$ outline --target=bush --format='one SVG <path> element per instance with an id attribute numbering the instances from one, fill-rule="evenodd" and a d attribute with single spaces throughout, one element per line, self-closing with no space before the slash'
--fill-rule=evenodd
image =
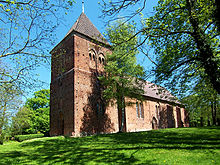
<path id="1" fill-rule="evenodd" d="M 31 139 L 44 137 L 44 134 L 29 134 L 27 135 L 17 135 L 13 138 L 16 138 L 14 139 L 20 142 L 27 140 L 30 140 Z"/>

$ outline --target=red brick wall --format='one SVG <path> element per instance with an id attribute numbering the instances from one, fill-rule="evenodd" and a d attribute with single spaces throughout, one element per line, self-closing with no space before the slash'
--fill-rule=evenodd
<path id="1" fill-rule="evenodd" d="M 117 106 L 114 104 L 105 105 L 107 106 L 101 108 L 106 110 L 101 112 L 100 106 L 105 103 L 100 96 L 100 85 L 96 77 L 104 71 L 103 63 L 99 61 L 99 58 L 103 59 L 106 54 L 110 53 L 109 49 L 98 45 L 79 35 L 74 35 L 61 43 L 59 47 L 52 53 L 51 80 L 51 96 L 50 125 L 51 129 L 49 134 L 53 135 L 62 135 L 60 134 L 77 136 L 98 133 L 102 133 L 119 132 L 119 123 Z M 137 117 L 136 106 L 136 100 L 126 98 L 126 101 L 132 101 L 134 104 L 126 108 L 126 131 L 130 132 L 137 131 L 144 131 L 152 129 L 152 123 L 154 118 L 154 128 L 160 128 L 177 127 L 182 120 L 184 126 L 188 126 L 188 122 L 185 113 L 185 111 L 182 107 L 180 110 L 176 107 L 163 102 L 159 102 L 156 100 L 147 98 L 143 103 L 143 107 L 144 113 L 142 118 Z M 177 111 L 180 112 L 181 116 L 177 114 Z M 96 57 L 94 61 L 93 55 Z"/>
<path id="2" fill-rule="evenodd" d="M 144 118 L 141 118 L 137 117 L 136 104 L 136 100 L 128 99 L 127 97 L 126 101 L 132 102 L 134 103 L 130 106 L 126 107 L 126 114 L 127 120 L 126 118 L 127 131 L 130 132 L 140 131 L 144 131 L 152 129 L 152 126 L 153 118 L 156 119 L 156 124 L 157 124 L 155 128 L 168 128 L 177 127 L 176 123 L 180 123 L 183 122 L 184 126 L 188 128 L 188 121 L 185 116 L 185 112 L 184 108 L 181 108 L 181 118 L 178 119 L 176 113 L 176 109 L 180 109 L 178 107 L 156 100 L 151 100 L 146 98 L 146 99 L 143 103 L 144 114 Z M 156 110 L 156 105 L 158 108 L 158 110 Z"/>
<path id="3" fill-rule="evenodd" d="M 111 108 L 107 108 L 106 113 L 100 115 L 97 111 L 97 103 L 100 104 L 103 102 L 101 96 L 97 75 L 104 71 L 104 66 L 102 62 L 100 65 L 99 58 L 104 58 L 103 55 L 110 51 L 107 48 L 101 47 L 97 45 L 92 42 L 80 37 L 76 35 L 74 37 L 74 60 L 75 58 L 74 67 L 74 109 L 75 117 L 74 121 L 75 123 L 75 127 L 74 131 L 76 136 L 90 134 L 105 132 L 114 132 L 116 129 L 117 122 L 115 118 L 116 113 L 112 112 Z M 94 61 L 93 54 L 96 56 Z M 89 54 L 89 53 L 91 53 L 91 60 Z"/>
<path id="4" fill-rule="evenodd" d="M 51 94 L 50 105 L 50 134 L 51 136 L 64 134 L 69 135 L 71 135 L 73 131 L 73 127 L 74 125 L 73 120 L 74 116 L 73 111 L 73 71 L 70 70 L 73 68 L 73 40 L 74 39 L 70 38 L 68 40 L 64 41 L 63 42 L 60 47 L 56 49 L 56 51 L 52 53 L 51 77 L 51 81 L 50 90 Z"/>

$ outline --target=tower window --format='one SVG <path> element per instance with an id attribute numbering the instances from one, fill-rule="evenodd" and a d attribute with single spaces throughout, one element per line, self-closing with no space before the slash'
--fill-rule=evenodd
<path id="1" fill-rule="evenodd" d="M 93 59 L 95 62 L 95 55 L 93 53 Z"/>
<path id="2" fill-rule="evenodd" d="M 104 65 L 104 58 L 102 58 L 102 62 Z"/>
<path id="3" fill-rule="evenodd" d="M 89 55 L 89 59 L 92 60 L 92 56 L 90 52 Z"/>
<path id="4" fill-rule="evenodd" d="M 99 58 L 99 62 L 101 65 L 102 61 L 101 57 L 99 57 Z"/>

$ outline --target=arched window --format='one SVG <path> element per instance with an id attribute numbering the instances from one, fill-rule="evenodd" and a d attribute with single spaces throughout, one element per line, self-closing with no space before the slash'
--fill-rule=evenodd
<path id="1" fill-rule="evenodd" d="M 93 54 L 93 59 L 95 62 L 95 54 Z"/>
<path id="2" fill-rule="evenodd" d="M 96 61 L 96 55 L 95 50 L 91 49 L 89 52 L 89 59 L 95 61 Z"/>
<path id="3" fill-rule="evenodd" d="M 99 55 L 99 62 L 100 64 L 104 64 L 104 55 L 105 54 L 101 53 Z"/>
<path id="4" fill-rule="evenodd" d="M 105 61 L 103 57 L 102 60 L 103 65 L 104 65 L 104 61 Z"/>

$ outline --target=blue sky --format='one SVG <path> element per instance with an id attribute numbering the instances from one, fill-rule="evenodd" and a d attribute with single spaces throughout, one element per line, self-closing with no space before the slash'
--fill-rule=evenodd
<path id="1" fill-rule="evenodd" d="M 51 46 L 51 49 L 63 39 L 66 34 L 80 15 L 82 11 L 82 0 L 76 0 L 76 2 L 71 8 L 67 15 L 64 14 L 64 18 L 62 22 L 55 32 L 56 34 L 55 45 Z M 99 17 L 102 15 L 101 10 L 101 6 L 97 3 L 100 1 L 92 0 L 84 0 L 85 2 L 85 13 L 91 21 L 103 35 L 104 31 L 105 33 L 106 25 L 106 19 Z M 42 81 L 46 82 L 46 85 L 41 87 L 49 89 L 50 79 L 50 66 L 45 66 L 47 67 L 42 67 L 37 69 L 36 72 L 40 75 L 39 78 Z M 147 0 L 147 2 L 146 9 L 143 11 L 144 17 L 150 16 L 151 15 L 153 10 L 153 6 L 155 6 L 157 2 L 157 0 Z M 137 57 L 138 63 L 139 63 L 146 68 L 146 69 L 150 67 L 151 63 L 148 60 L 143 54 L 139 54 Z M 139 24 L 139 18 L 137 17 L 135 19 Z M 133 8 L 129 9 L 128 8 L 128 12 L 133 10 L 131 9 Z M 124 16 L 122 15 L 127 13 L 121 13 L 120 16 Z"/>

